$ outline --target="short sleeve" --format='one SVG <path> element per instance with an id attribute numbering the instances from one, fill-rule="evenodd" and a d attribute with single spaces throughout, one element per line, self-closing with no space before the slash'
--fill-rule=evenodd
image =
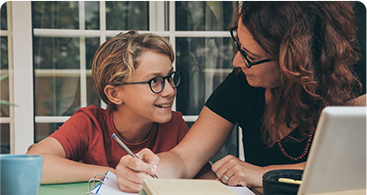
<path id="1" fill-rule="evenodd" d="M 236 100 L 236 98 L 238 95 L 235 89 L 236 82 L 235 81 L 236 77 L 235 72 L 231 72 L 226 78 L 214 91 L 206 102 L 205 105 L 206 106 L 212 111 L 229 121 L 234 124 L 235 124 L 237 120 L 236 116 L 238 111 L 235 104 Z"/>
<path id="2" fill-rule="evenodd" d="M 77 112 L 69 118 L 61 127 L 49 136 L 58 140 L 64 149 L 66 154 L 66 158 L 74 160 L 80 160 L 82 152 L 88 147 L 84 144 L 88 143 L 87 137 L 88 133 L 87 130 L 91 128 L 90 118 L 83 112 Z"/>

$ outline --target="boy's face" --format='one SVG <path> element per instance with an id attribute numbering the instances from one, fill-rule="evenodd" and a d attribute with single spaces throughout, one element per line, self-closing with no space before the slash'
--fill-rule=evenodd
<path id="1" fill-rule="evenodd" d="M 160 93 L 156 94 L 152 92 L 148 84 L 122 85 L 119 91 L 123 98 L 123 103 L 119 109 L 123 112 L 125 116 L 132 117 L 137 122 L 148 123 L 152 122 L 165 123 L 169 121 L 172 116 L 171 110 L 176 93 L 176 89 L 171 87 L 166 78 L 164 88 Z M 169 56 L 148 50 L 141 55 L 140 59 L 140 63 L 136 69 L 135 73 L 132 76 L 127 82 L 134 82 L 147 81 L 155 77 L 160 76 L 164 77 L 170 74 L 173 70 L 172 64 Z"/>

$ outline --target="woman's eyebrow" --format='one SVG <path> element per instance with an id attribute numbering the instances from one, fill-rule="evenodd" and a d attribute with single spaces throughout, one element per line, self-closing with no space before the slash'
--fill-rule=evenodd
<path id="1" fill-rule="evenodd" d="M 261 58 L 262 57 L 249 51 L 239 43 L 240 48 L 242 49 L 247 53 L 252 55 L 252 56 L 257 58 Z"/>

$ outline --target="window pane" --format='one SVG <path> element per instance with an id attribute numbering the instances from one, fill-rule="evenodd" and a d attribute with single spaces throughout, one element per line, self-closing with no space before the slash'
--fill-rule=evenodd
<path id="1" fill-rule="evenodd" d="M 1 103 L 0 104 L 0 117 L 8 117 L 10 116 L 9 101 L 9 86 L 8 71 L 4 72 L 6 71 L 1 70 L 1 72 L 0 76 L 2 80 L 0 80 L 0 87 L 1 91 L 0 98 Z"/>
<path id="2" fill-rule="evenodd" d="M 34 49 L 34 65 L 35 69 L 80 69 L 80 62 L 79 57 L 80 59 L 79 48 L 79 38 L 65 38 L 43 37 L 34 37 L 34 43 L 33 41 Z"/>
<path id="3" fill-rule="evenodd" d="M 89 70 L 91 70 L 93 60 L 94 56 L 95 53 L 100 45 L 100 39 L 98 38 L 87 38 L 85 39 L 86 41 L 86 68 Z"/>
<path id="4" fill-rule="evenodd" d="M 50 76 L 36 76 L 35 81 L 35 110 L 36 116 L 70 116 L 75 113 L 77 109 L 81 108 L 80 97 L 80 78 L 78 74 L 66 73 L 67 75 L 60 73 L 56 70 L 52 72 L 51 71 Z"/>
<path id="5" fill-rule="evenodd" d="M 101 105 L 101 101 L 99 97 L 97 92 L 95 90 L 93 86 L 91 76 L 88 76 L 87 79 L 87 104 L 90 105 L 94 105 L 100 107 Z"/>
<path id="6" fill-rule="evenodd" d="M 62 126 L 63 123 L 36 123 L 35 134 L 36 135 L 35 138 L 36 139 L 35 142 L 36 143 L 40 141 L 45 138 L 51 134 L 61 126 Z"/>
<path id="7" fill-rule="evenodd" d="M 7 3 L 3 3 L 0 10 L 1 14 L 0 12 L 0 21 L 1 25 L 0 26 L 0 30 L 7 30 Z"/>
<path id="8" fill-rule="evenodd" d="M 1 36 L 0 41 L 1 52 L 0 53 L 0 63 L 1 61 L 0 69 L 0 100 L 7 101 L 8 103 L 9 99 L 9 81 L 8 76 L 9 78 L 8 65 L 8 38 L 4 36 Z M 9 117 L 9 105 L 5 102 L 1 104 L 0 105 L 0 117 Z"/>
<path id="9" fill-rule="evenodd" d="M 10 152 L 10 125 L 8 124 L 0 124 L 0 134 L 1 132 L 0 139 L 0 145 L 1 149 L 0 153 L 3 154 L 9 154 Z"/>
<path id="10" fill-rule="evenodd" d="M 229 25 L 232 23 L 232 18 L 237 2 L 229 1 L 176 1 L 176 30 L 189 31 L 219 31 L 228 30 Z"/>
<path id="11" fill-rule="evenodd" d="M 85 1 L 85 28 L 89 30 L 98 30 L 100 22 L 99 21 L 99 2 L 97 1 Z"/>
<path id="12" fill-rule="evenodd" d="M 149 2 L 145 1 L 106 1 L 106 26 L 107 30 L 129 30 L 133 29 L 138 30 L 149 30 Z"/>
<path id="13" fill-rule="evenodd" d="M 0 39 L 0 45 L 1 49 L 0 54 L 0 59 L 1 65 L 0 63 L 1 70 L 6 69 L 8 69 L 8 37 L 6 36 L 1 36 Z"/>
<path id="14" fill-rule="evenodd" d="M 100 99 L 96 91 L 94 90 L 91 77 L 91 69 L 94 55 L 100 44 L 100 39 L 98 38 L 86 38 L 86 57 L 87 65 L 86 63 L 87 73 L 87 105 L 93 105 L 100 106 Z"/>
<path id="15" fill-rule="evenodd" d="M 185 115 L 198 115 L 200 112 L 206 100 L 212 92 L 224 79 L 232 69 L 232 62 L 233 52 L 230 38 L 177 38 L 176 41 L 177 46 L 176 55 L 177 53 L 176 69 L 182 73 L 182 80 L 178 89 L 176 101 L 177 101 L 177 110 L 182 112 Z"/>
<path id="16" fill-rule="evenodd" d="M 32 20 L 33 28 L 42 28 L 63 29 L 79 29 L 79 1 L 33 1 L 32 4 Z"/>

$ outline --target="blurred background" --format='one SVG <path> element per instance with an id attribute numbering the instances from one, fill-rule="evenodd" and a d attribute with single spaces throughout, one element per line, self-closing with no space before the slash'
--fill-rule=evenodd
<path id="1" fill-rule="evenodd" d="M 102 1 L 23 1 L 21 2 L 7 2 L 2 4 L 0 12 L 0 60 L 1 64 L 0 75 L 0 136 L 1 153 L 25 153 L 29 145 L 40 141 L 56 130 L 78 109 L 92 104 L 101 107 L 107 107 L 100 100 L 92 85 L 91 78 L 91 65 L 94 54 L 100 44 L 119 33 L 134 29 L 140 32 L 151 32 L 165 37 L 173 46 L 176 58 L 173 65 L 175 70 L 182 73 L 183 79 L 178 89 L 174 109 L 183 113 L 185 120 L 190 127 L 196 119 L 208 97 L 232 70 L 232 59 L 234 55 L 232 44 L 228 30 L 232 22 L 232 17 L 238 1 Z M 243 151 L 239 151 L 240 146 L 238 141 L 242 137 L 237 125 L 226 144 L 217 156 L 213 158 L 213 162 L 228 153 L 243 159 Z M 366 20 L 366 9 L 361 2 L 351 2 L 357 14 L 358 35 L 361 45 L 362 53 L 365 54 Z M 360 72 L 364 83 L 366 68 L 364 55 L 360 65 L 356 66 L 356 71 Z"/>

